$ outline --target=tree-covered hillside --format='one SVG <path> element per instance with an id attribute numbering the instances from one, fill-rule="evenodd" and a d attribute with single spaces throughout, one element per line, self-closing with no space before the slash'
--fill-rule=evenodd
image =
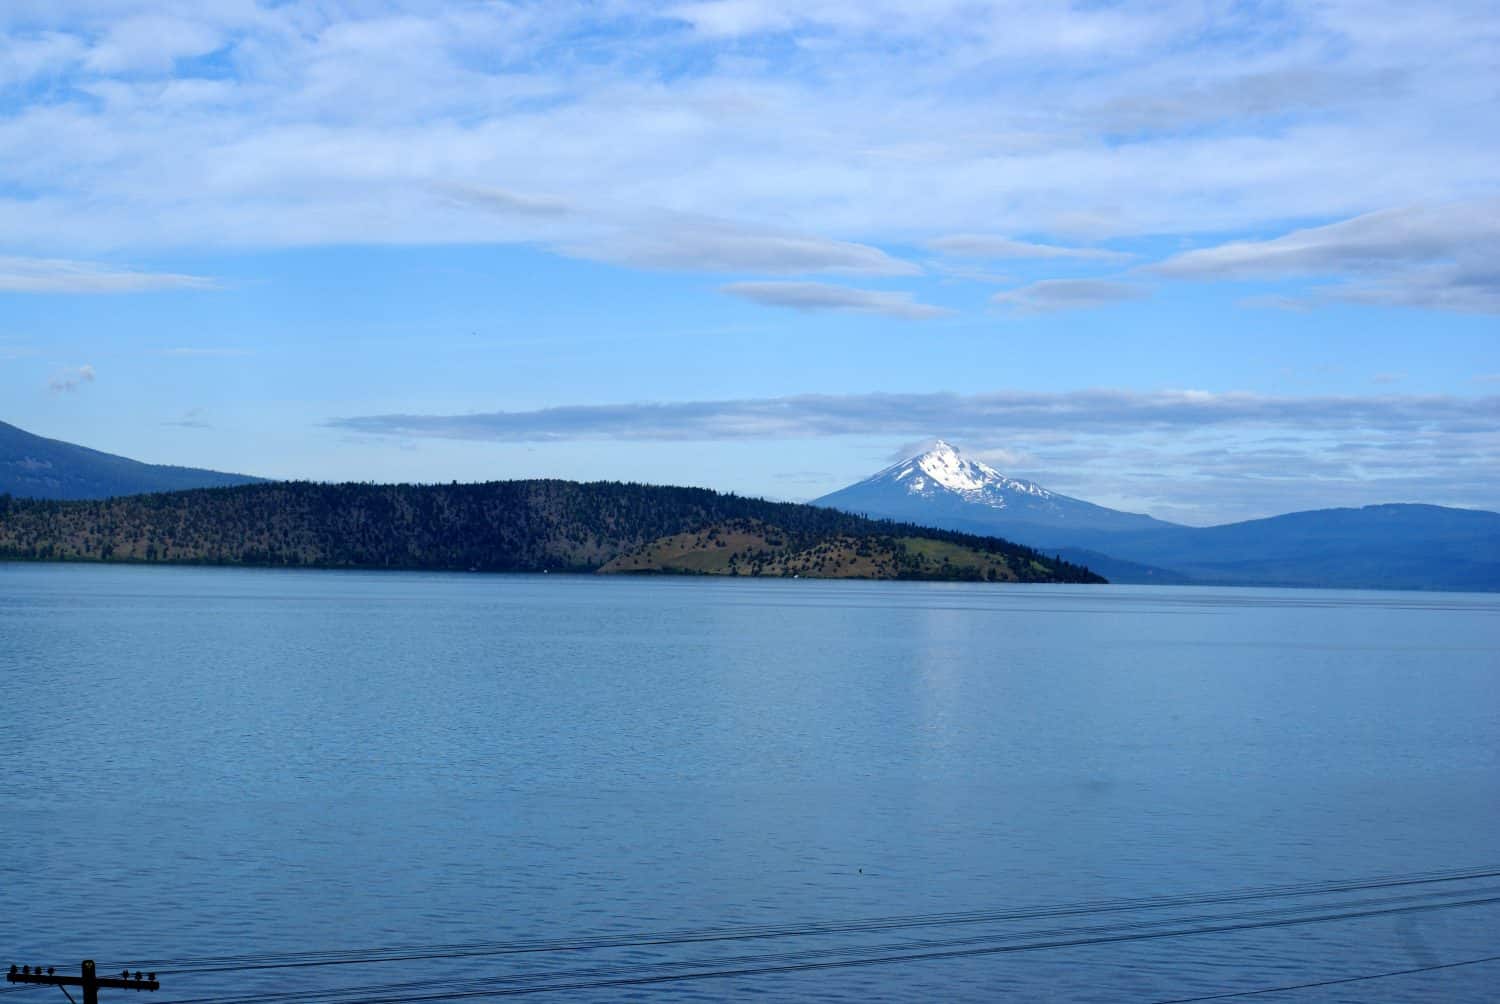
<path id="1" fill-rule="evenodd" d="M 1103 581 L 1087 570 L 1002 540 L 877 521 L 805 505 L 775 503 L 700 489 L 548 480 L 437 486 L 293 483 L 272 483 L 74 502 L 0 498 L 0 558 L 280 566 L 507 571 L 595 571 L 626 555 L 610 571 L 972 579 L 1086 582 Z M 680 535 L 702 534 L 703 548 L 722 551 L 721 541 L 746 532 L 757 543 L 733 562 L 684 559 L 694 546 Z M 671 546 L 650 546 L 673 538 Z"/>

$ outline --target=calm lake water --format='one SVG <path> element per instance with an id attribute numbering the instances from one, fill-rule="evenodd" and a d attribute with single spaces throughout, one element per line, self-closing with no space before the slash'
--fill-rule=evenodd
<path id="1" fill-rule="evenodd" d="M 339 999 L 361 1000 L 932 953 L 1085 937 L 1101 944 L 563 992 L 542 999 L 800 999 L 1153 1001 L 1429 966 L 1500 954 L 1500 908 L 1494 904 L 1145 940 L 1113 941 L 1123 933 L 1278 921 L 1301 911 L 1339 913 L 1500 896 L 1500 878 L 1307 897 L 1023 919 L 994 914 L 1120 898 L 1151 898 L 1500 865 L 1500 595 L 350 573 L 0 564 L 0 963 L 150 965 L 169 973 L 153 1002 L 284 993 L 304 1002 L 331 988 L 411 983 Z M 1493 1001 L 1500 964 L 1490 963 L 1286 994 L 1296 1001 Z M 373 948 L 525 942 L 575 950 L 267 970 L 207 973 L 206 957 L 323 952 L 368 959 Z M 756 927 L 797 928 L 798 936 L 581 949 L 587 939 Z M 983 923 L 811 933 L 809 925 L 972 910 Z M 56 989 L 0 990 L 15 1002 L 59 999 Z"/>

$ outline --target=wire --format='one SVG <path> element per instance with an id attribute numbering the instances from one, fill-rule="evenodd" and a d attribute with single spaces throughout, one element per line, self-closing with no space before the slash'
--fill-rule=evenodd
<path id="1" fill-rule="evenodd" d="M 1024 943 L 917 952 L 862 958 L 742 967 L 673 974 L 657 974 L 490 989 L 456 990 L 436 993 L 380 997 L 361 995 L 364 1004 L 401 1004 L 492 997 L 517 996 L 552 992 L 601 989 L 714 979 L 733 978 L 974 957 L 1034 951 L 1257 930 L 1498 904 L 1500 895 L 1472 900 L 1335 913 L 1299 918 L 1285 918 L 1171 930 L 1088 936 L 1074 936 Z M 240 1002 L 258 1001 L 262 997 L 244 997 Z M 312 1001 L 312 994 L 301 998 Z M 172 1004 L 190 1004 L 186 1000 Z"/>
<path id="2" fill-rule="evenodd" d="M 1500 955 L 1489 957 L 1388 972 L 1252 990 L 1222 993 L 1153 1002 L 1153 1004 L 1192 1004 L 1196 1002 L 1226 999 L 1337 985 L 1481 964 L 1500 960 Z"/>
<path id="3" fill-rule="evenodd" d="M 1500 877 L 1500 868 L 1451 872 L 1430 872 L 1333 883 L 1313 883 L 1244 889 L 1222 893 L 1092 901 L 1073 905 L 1009 911 L 978 911 L 868 918 L 851 921 L 697 929 L 555 941 L 490 942 L 381 948 L 332 950 L 176 959 L 134 960 L 125 966 L 176 975 L 453 959 L 535 953 L 552 953 L 617 948 L 659 947 L 685 944 L 872 932 L 928 927 L 964 925 L 1243 902 L 1267 899 L 1325 895 Z"/>
<path id="4" fill-rule="evenodd" d="M 1081 935 L 1256 918 L 1287 918 L 1298 913 L 1327 907 L 1306 905 L 1201 917 L 1179 917 L 1119 922 L 1102 926 L 990 934 L 938 941 L 920 941 L 870 946 L 847 946 L 711 959 L 661 961 L 548 972 L 528 972 L 473 979 L 438 981 L 430 979 L 398 983 L 378 984 L 311 992 L 303 990 L 253 995 L 239 999 L 212 998 L 219 1004 L 242 1004 L 249 1001 L 266 1002 L 285 999 L 330 1001 L 349 996 L 365 997 L 374 992 L 391 993 L 402 990 L 439 988 L 449 991 L 539 980 L 577 979 L 640 975 L 651 970 L 679 970 L 714 966 L 759 964 L 834 957 L 871 956 L 906 951 L 959 947 L 1046 937 L 1075 937 Z M 1430 893 L 1340 904 L 1341 908 L 1383 906 L 1429 899 Z M 192 999 L 174 1004 L 206 1004 L 208 999 Z M 1488 889 L 1484 893 L 1500 893 L 1500 889 Z M 1473 895 L 1469 893 L 1446 893 L 1440 895 Z"/>

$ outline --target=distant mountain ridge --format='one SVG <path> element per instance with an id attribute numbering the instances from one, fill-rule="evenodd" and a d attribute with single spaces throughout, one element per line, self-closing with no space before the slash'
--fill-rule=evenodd
<path id="1" fill-rule="evenodd" d="M 1249 521 L 1202 528 L 1183 527 L 1134 533 L 1084 536 L 1085 544 L 1121 560 L 1147 561 L 1180 573 L 1192 581 L 1217 584 L 1500 591 L 1500 513 L 1407 503 L 1306 511 Z M 1075 553 L 1066 548 L 1051 548 L 1065 555 Z"/>
<path id="2" fill-rule="evenodd" d="M 1500 513 L 1415 504 L 1384 504 L 1355 509 L 1316 510 L 1212 527 L 1189 527 L 1102 507 L 1053 492 L 1035 483 L 1008 477 L 940 440 L 930 449 L 891 466 L 862 481 L 813 501 L 817 505 L 971 533 L 993 533 L 1088 566 L 1116 582 L 1474 590 L 1500 590 Z"/>
<path id="3" fill-rule="evenodd" d="M 153 492 L 257 483 L 265 479 L 250 476 L 209 470 L 144 463 L 31 433 L 0 421 L 0 493 L 21 497 L 60 500 L 94 499 Z"/>

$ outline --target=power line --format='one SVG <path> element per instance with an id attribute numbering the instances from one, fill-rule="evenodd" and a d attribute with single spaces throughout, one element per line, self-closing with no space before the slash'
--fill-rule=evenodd
<path id="1" fill-rule="evenodd" d="M 953 959 L 1063 948 L 1069 948 L 1267 929 L 1500 904 L 1500 895 L 1462 901 L 1329 913 L 1307 917 L 1274 919 L 1154 931 L 1068 936 L 1016 944 L 989 945 L 934 951 L 920 951 L 861 958 L 747 966 L 671 974 L 628 975 L 605 979 L 542 983 L 527 986 L 454 990 L 431 993 L 360 997 L 364 1004 L 406 1004 L 569 991 L 603 989 L 716 979 L 735 978 Z M 248 996 L 237 1000 L 241 1004 L 272 998 Z M 530 978 L 547 980 L 546 974 L 535 974 Z M 179 1001 L 174 1004 L 197 1004 L 189 1001 Z M 313 1001 L 310 993 L 300 999 Z"/>
<path id="2" fill-rule="evenodd" d="M 170 964 L 182 975 L 381 962 L 450 959 L 521 953 L 565 953 L 624 948 L 661 947 L 742 940 L 855 934 L 951 925 L 1011 922 L 1335 895 L 1404 887 L 1422 891 L 1354 902 L 1286 903 L 1269 908 L 1203 916 L 1123 919 L 1102 925 L 980 934 L 944 940 L 920 940 L 880 945 L 829 947 L 694 960 L 663 960 L 565 970 L 523 972 L 480 978 L 412 981 L 306 992 L 254 994 L 238 998 L 233 1004 L 288 1000 L 333 1002 L 353 997 L 383 1004 L 504 996 L 890 964 L 1271 928 L 1500 903 L 1500 889 L 1435 889 L 1431 886 L 1500 876 L 1500 867 L 1457 871 L 1436 871 L 1335 882 L 1316 882 L 1199 894 L 1094 901 L 1051 907 L 866 918 L 853 921 L 709 928 L 556 941 L 532 940 L 368 949 L 363 957 L 335 950 L 180 959 L 138 964 L 165 972 Z M 1224 994 L 1229 998 L 1281 989 Z M 207 1000 L 189 999 L 175 1004 L 207 1004 Z"/>
<path id="3" fill-rule="evenodd" d="M 1409 907 L 1329 915 L 1293 920 L 1280 920 L 1192 929 L 1064 939 L 1015 945 L 991 946 L 934 952 L 923 952 L 858 959 L 743 968 L 670 975 L 639 976 L 589 982 L 488 990 L 365 999 L 365 1004 L 415 1004 L 421 1002 L 503 996 L 516 996 L 567 990 L 599 989 L 678 982 L 814 971 L 1014 953 L 1059 948 L 1091 946 L 1095 945 L 1300 925 L 1437 909 L 1500 903 L 1500 897 L 1486 899 L 1434 907 Z"/>
<path id="4" fill-rule="evenodd" d="M 373 993 L 395 993 L 403 990 L 439 988 L 452 991 L 539 980 L 584 979 L 640 975 L 653 970 L 680 970 L 716 966 L 761 964 L 856 956 L 876 956 L 889 953 L 972 946 L 1046 937 L 1067 937 L 1234 920 L 1276 918 L 1292 919 L 1299 913 L 1329 907 L 1307 904 L 1208 916 L 1164 918 L 1119 922 L 1098 926 L 996 933 L 937 941 L 914 941 L 884 945 L 831 947 L 713 959 L 665 960 L 570 970 L 520 973 L 473 979 L 435 981 L 431 979 L 399 983 L 376 984 L 311 992 L 305 990 L 254 995 L 230 1000 L 214 998 L 215 1004 L 243 1004 L 291 999 L 301 1001 L 330 1001 L 352 996 L 367 997 Z M 1340 909 L 1363 908 L 1427 901 L 1426 906 L 1435 907 L 1442 904 L 1431 900 L 1432 894 L 1418 894 L 1339 904 Z M 174 1004 L 207 1004 L 208 999 L 188 999 Z M 1438 895 L 1475 895 L 1481 890 L 1464 893 L 1443 893 Z M 1500 894 L 1500 889 L 1487 889 L 1482 892 Z"/>
<path id="5" fill-rule="evenodd" d="M 1500 961 L 1500 955 L 1482 958 L 1381 973 L 1325 980 L 1307 983 L 1183 998 L 1153 1002 L 1153 1004 L 1191 1004 L 1198 1002 L 1235 998 L 1359 982 L 1468 966 L 1491 962 Z"/>
<path id="6" fill-rule="evenodd" d="M 574 952 L 614 948 L 661 947 L 686 944 L 873 932 L 929 927 L 969 925 L 1222 904 L 1304 896 L 1319 896 L 1500 877 L 1500 867 L 1459 871 L 1419 873 L 1332 883 L 1311 883 L 1244 889 L 1219 893 L 1091 901 L 1078 904 L 1018 910 L 976 911 L 867 918 L 844 922 L 811 922 L 793 925 L 752 925 L 723 928 L 709 928 L 555 941 L 488 942 L 254 954 L 183 959 L 138 960 L 128 964 L 134 968 L 149 968 L 178 975 L 472 958 L 517 954 Z"/>

